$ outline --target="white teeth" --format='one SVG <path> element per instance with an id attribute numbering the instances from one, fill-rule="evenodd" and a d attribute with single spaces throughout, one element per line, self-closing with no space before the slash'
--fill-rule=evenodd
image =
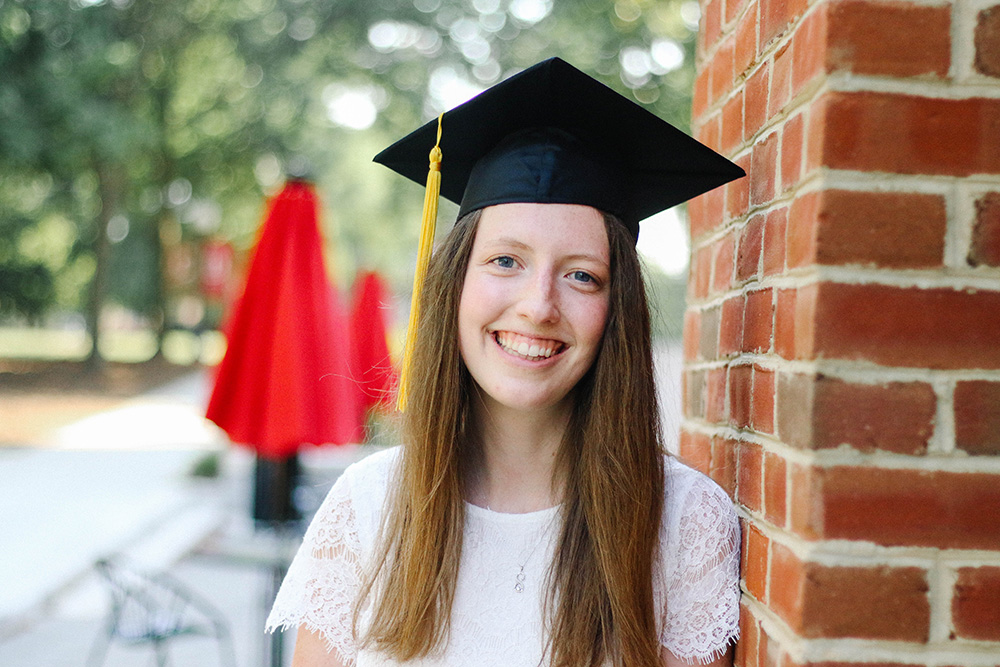
<path id="1" fill-rule="evenodd" d="M 556 347 L 544 347 L 536 343 L 529 343 L 525 341 L 517 342 L 512 341 L 508 337 L 501 333 L 496 333 L 496 340 L 502 348 L 514 354 L 530 359 L 549 358 L 554 355 L 556 351 Z"/>

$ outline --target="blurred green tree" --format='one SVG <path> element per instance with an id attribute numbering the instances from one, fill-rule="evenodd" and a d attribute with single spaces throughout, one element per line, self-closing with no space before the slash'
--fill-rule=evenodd
<path id="1" fill-rule="evenodd" d="M 141 315 L 160 331 L 172 321 L 164 285 L 164 243 L 218 236 L 244 249 L 252 245 L 264 198 L 289 174 L 307 175 L 317 183 L 326 206 L 324 220 L 335 270 L 343 285 L 360 264 L 380 269 L 401 292 L 408 287 L 421 196 L 369 162 L 372 155 L 391 140 L 509 74 L 551 55 L 562 56 L 681 127 L 686 127 L 693 73 L 693 38 L 698 4 L 690 0 L 421 0 L 176 0 L 152 3 L 129 0 L 0 0 L 0 289 L 0 317 L 15 314 L 38 321 L 49 308 L 83 313 L 97 360 L 101 307 L 113 302 Z"/>

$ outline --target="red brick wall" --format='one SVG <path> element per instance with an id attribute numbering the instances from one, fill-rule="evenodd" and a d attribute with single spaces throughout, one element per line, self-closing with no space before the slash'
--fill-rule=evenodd
<path id="1" fill-rule="evenodd" d="M 739 503 L 744 531 L 742 639 L 737 652 L 738 665 L 958 665 L 975 667 L 1000 664 L 1000 5 L 996 0 L 703 0 L 693 116 L 696 136 L 746 167 L 749 177 L 691 202 L 692 257 L 685 328 L 684 413 L 680 455 L 718 481 Z"/>

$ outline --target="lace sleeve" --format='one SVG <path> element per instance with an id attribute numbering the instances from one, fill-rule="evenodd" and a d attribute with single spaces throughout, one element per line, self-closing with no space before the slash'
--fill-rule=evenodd
<path id="1" fill-rule="evenodd" d="M 267 631 L 302 626 L 322 635 L 326 641 L 328 650 L 336 649 L 344 665 L 354 665 L 357 651 L 352 631 L 353 604 L 360 588 L 361 568 L 361 550 L 356 518 L 350 496 L 349 480 L 342 476 L 330 491 L 307 530 L 302 544 L 291 564 L 266 622 Z"/>
<path id="2" fill-rule="evenodd" d="M 682 506 L 665 517 L 666 539 L 674 542 L 666 544 L 666 609 L 660 636 L 661 644 L 682 660 L 704 664 L 719 658 L 739 637 L 739 564 L 740 534 L 738 520 L 732 502 L 722 489 L 706 477 L 699 476 L 679 500 Z"/>

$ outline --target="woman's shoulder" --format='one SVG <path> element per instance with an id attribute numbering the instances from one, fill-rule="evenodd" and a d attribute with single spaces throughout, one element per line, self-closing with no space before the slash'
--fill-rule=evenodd
<path id="1" fill-rule="evenodd" d="M 663 529 L 669 534 L 676 533 L 693 524 L 703 530 L 707 529 L 711 532 L 719 531 L 729 535 L 734 529 L 738 531 L 738 518 L 733 501 L 723 488 L 707 475 L 689 466 L 673 456 L 666 456 L 664 465 L 665 475 Z"/>
<path id="2" fill-rule="evenodd" d="M 716 481 L 702 472 L 688 465 L 673 455 L 665 455 L 664 460 L 664 473 L 665 485 L 668 498 L 671 490 L 682 497 L 694 490 L 706 492 L 713 496 L 721 496 L 728 500 L 729 496 Z"/>
<path id="3" fill-rule="evenodd" d="M 343 471 L 337 480 L 335 486 L 340 486 L 354 499 L 370 497 L 374 495 L 383 496 L 401 456 L 401 446 L 396 446 L 377 450 L 366 455 L 352 463 Z"/>

